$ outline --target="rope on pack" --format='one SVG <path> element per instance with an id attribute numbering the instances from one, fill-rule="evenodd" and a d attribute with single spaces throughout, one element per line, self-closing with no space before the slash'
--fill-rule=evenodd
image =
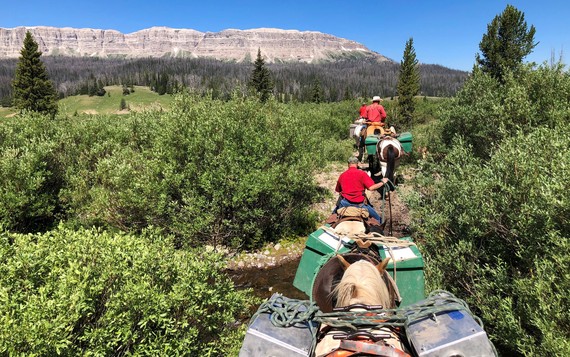
<path id="1" fill-rule="evenodd" d="M 451 311 L 462 311 L 468 314 L 484 329 L 483 323 L 480 318 L 472 314 L 466 302 L 456 297 L 452 293 L 442 290 L 437 290 L 430 293 L 426 299 L 406 307 L 393 309 L 376 309 L 361 311 L 335 311 L 328 313 L 321 312 L 316 303 L 306 300 L 289 299 L 278 294 L 261 304 L 257 311 L 251 318 L 252 323 L 258 315 L 264 313 L 270 314 L 270 320 L 274 326 L 285 327 L 290 327 L 296 324 L 307 324 L 313 338 L 311 351 L 315 351 L 318 325 L 314 327 L 313 323 L 324 324 L 332 327 L 356 330 L 362 327 L 380 328 L 385 327 L 399 327 L 406 330 L 409 325 L 425 318 L 434 318 L 441 313 Z M 408 343 L 410 343 L 408 335 Z"/>
<path id="2" fill-rule="evenodd" d="M 453 311 L 457 310 L 464 311 L 473 317 L 476 322 L 483 328 L 482 322 L 478 317 L 473 315 L 466 303 L 449 292 L 442 290 L 435 290 L 425 300 L 402 308 L 361 311 L 321 313 L 316 313 L 315 318 L 316 321 L 337 327 L 348 327 L 352 329 L 356 329 L 360 326 L 391 327 L 402 327 L 406 328 L 411 324 L 419 320 L 429 317 L 433 317 L 442 312 Z"/>
<path id="3" fill-rule="evenodd" d="M 380 246 L 385 246 L 393 263 L 393 277 L 395 281 L 397 278 L 397 261 L 395 258 L 393 248 L 405 248 L 417 245 L 413 242 L 403 240 L 396 237 L 386 236 L 376 232 L 366 233 L 360 233 L 344 235 L 340 234 L 330 227 L 326 226 L 322 226 L 318 229 L 321 229 L 332 235 L 339 237 L 338 245 L 333 255 L 336 255 L 341 246 L 342 238 L 346 238 L 355 241 L 359 239 L 363 241 L 370 241 Z M 329 260 L 326 258 L 325 262 Z"/>
<path id="4" fill-rule="evenodd" d="M 261 304 L 257 312 L 251 317 L 251 322 L 255 321 L 256 317 L 263 313 L 270 314 L 270 320 L 274 326 L 283 327 L 292 327 L 298 324 L 307 324 L 312 337 L 311 349 L 309 355 L 311 356 L 316 347 L 317 340 L 316 335 L 317 335 L 318 325 L 314 324 L 314 316 L 319 310 L 318 306 L 313 302 L 306 300 L 289 299 L 280 295 L 276 295 Z"/>

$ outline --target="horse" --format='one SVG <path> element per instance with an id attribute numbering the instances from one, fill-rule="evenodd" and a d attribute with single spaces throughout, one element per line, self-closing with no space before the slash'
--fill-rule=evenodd
<path id="1" fill-rule="evenodd" d="M 344 269 L 343 277 L 330 294 L 336 296 L 336 307 L 358 308 L 391 309 L 395 308 L 395 299 L 389 288 L 383 276 L 387 275 L 386 268 L 390 258 L 385 259 L 376 265 L 365 259 L 358 260 L 351 264 L 346 261 L 342 255 L 336 255 Z M 329 330 L 325 325 L 320 332 L 325 331 L 316 347 L 315 355 L 330 357 L 361 355 L 357 352 L 366 352 L 365 355 L 404 357 L 411 357 L 407 352 L 398 334 L 387 327 L 367 327 L 354 331 L 346 332 L 346 330 Z"/>
<path id="2" fill-rule="evenodd" d="M 367 260 L 363 259 L 357 261 L 351 264 L 346 261 L 341 255 L 337 255 L 337 259 L 341 262 L 345 270 L 340 281 L 331 293 L 336 299 L 336 307 L 343 307 L 356 304 L 371 305 L 380 305 L 385 309 L 391 309 L 395 307 L 395 301 L 391 294 L 383 276 L 386 272 L 386 266 L 391 258 L 387 258 L 377 265 L 373 264 Z"/>
<path id="3" fill-rule="evenodd" d="M 399 166 L 399 162 L 404 153 L 402 146 L 398 139 L 394 137 L 390 136 L 383 136 L 381 140 L 378 141 L 377 146 L 377 154 L 375 158 L 380 163 L 382 172 L 382 177 L 388 178 L 391 182 L 395 183 L 395 169 Z"/>

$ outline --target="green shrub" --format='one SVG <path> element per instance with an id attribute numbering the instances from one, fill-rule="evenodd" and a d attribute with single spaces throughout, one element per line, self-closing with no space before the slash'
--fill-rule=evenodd
<path id="1" fill-rule="evenodd" d="M 57 196 L 61 181 L 59 174 L 59 170 L 54 163 L 55 151 L 57 144 L 53 139 L 55 125 L 48 117 L 30 113 L 7 121 L 0 121 L 0 225 L 6 229 L 10 229 L 27 232 L 49 228 L 59 211 Z"/>
<path id="2" fill-rule="evenodd" d="M 232 281 L 222 272 L 223 264 L 222 256 L 202 250 L 194 252 L 175 250 L 169 240 L 149 232 L 139 236 L 116 234 L 95 230 L 83 230 L 73 231 L 61 227 L 45 234 L 28 235 L 0 233 L 0 354 L 36 356 L 59 355 L 85 355 L 104 356 L 133 354 L 153 356 L 196 355 L 225 356 L 239 344 L 243 336 L 243 328 L 236 330 L 234 326 L 241 313 L 247 313 L 249 301 L 246 292 L 235 292 Z"/>
<path id="3" fill-rule="evenodd" d="M 426 258 L 429 289 L 445 288 L 465 298 L 483 319 L 497 347 L 507 354 L 538 355 L 567 355 L 570 351 L 570 325 L 570 302 L 566 293 L 570 288 L 570 277 L 566 270 L 569 262 L 570 212 L 567 189 L 570 185 L 570 126 L 560 125 L 555 129 L 546 127 L 538 128 L 529 133 L 522 133 L 504 141 L 488 161 L 482 161 L 470 155 L 471 150 L 459 140 L 441 163 L 431 167 L 433 171 L 418 177 L 424 187 L 411 200 L 415 209 L 414 223 L 417 234 L 424 237 L 422 248 Z"/>
<path id="4" fill-rule="evenodd" d="M 310 103 L 285 105 L 270 101 L 264 105 L 255 100 L 236 96 L 225 102 L 184 93 L 177 95 L 170 112 L 150 111 L 118 117 L 112 116 L 67 117 L 49 121 L 20 116 L 2 127 L 0 136 L 7 139 L 3 144 L 0 158 L 5 196 L 0 211 L 0 221 L 7 228 L 23 232 L 33 232 L 35 226 L 31 222 L 42 220 L 45 230 L 63 220 L 70 227 L 100 227 L 130 232 L 138 232 L 151 225 L 177 237 L 176 244 L 190 247 L 207 242 L 238 246 L 254 247 L 289 234 L 306 234 L 304 230 L 313 225 L 311 216 L 307 214 L 311 203 L 321 194 L 313 179 L 314 172 L 328 161 L 345 160 L 352 150 L 352 142 L 348 138 L 349 127 L 357 113 L 358 106 L 348 102 L 318 105 Z"/>
<path id="5" fill-rule="evenodd" d="M 172 215 L 172 227 L 183 236 L 189 237 L 196 241 L 214 240 L 226 244 L 252 246 L 277 237 L 297 226 L 298 213 L 305 211 L 317 192 L 311 174 L 320 160 L 316 138 L 304 129 L 303 121 L 282 106 L 273 102 L 263 105 L 254 100 L 237 98 L 225 103 L 182 95 L 177 100 L 174 110 L 161 116 L 161 128 L 157 130 L 152 146 L 159 162 L 171 162 L 171 171 L 162 173 L 167 181 L 178 182 L 178 187 L 171 194 L 177 204 Z"/>
<path id="6" fill-rule="evenodd" d="M 526 131 L 531 131 L 538 127 L 548 127 L 552 128 L 567 122 L 570 117 L 569 111 L 570 105 L 570 75 L 561 63 L 553 66 L 543 65 L 535 69 L 529 65 L 520 69 L 516 76 L 512 73 L 506 73 L 502 84 L 483 72 L 475 70 L 444 115 L 444 126 L 442 132 L 443 138 L 449 145 L 456 135 L 461 135 L 473 149 L 473 153 L 479 157 L 488 158 L 501 141 L 516 134 L 519 128 Z"/>

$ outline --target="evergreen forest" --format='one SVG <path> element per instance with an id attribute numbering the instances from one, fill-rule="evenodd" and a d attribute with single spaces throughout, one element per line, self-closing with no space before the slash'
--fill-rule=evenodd
<path id="1" fill-rule="evenodd" d="M 58 57 L 47 56 L 42 58 L 60 98 L 81 94 L 90 95 L 104 95 L 103 87 L 111 85 L 137 86 L 146 86 L 160 94 L 171 94 L 182 88 L 187 88 L 196 92 L 209 93 L 216 99 L 228 100 L 235 89 L 245 90 L 253 67 L 253 63 L 224 62 L 212 59 L 151 58 L 145 59 L 114 59 Z M 321 88 L 321 100 L 325 102 L 334 102 L 355 98 L 369 99 L 374 95 L 385 97 L 395 96 L 400 64 L 393 62 L 378 62 L 372 59 L 353 59 L 347 58 L 317 64 L 297 63 L 273 63 L 267 64 L 274 82 L 274 94 L 278 101 L 285 102 L 295 101 L 302 102 L 312 101 L 314 86 L 317 80 Z M 448 97 L 455 94 L 467 76 L 466 72 L 450 69 L 437 65 L 424 64 L 419 67 L 421 74 L 421 95 L 428 96 Z M 0 64 L 0 106 L 11 106 L 13 96 L 11 83 L 14 78 L 17 59 L 1 59 Z"/>

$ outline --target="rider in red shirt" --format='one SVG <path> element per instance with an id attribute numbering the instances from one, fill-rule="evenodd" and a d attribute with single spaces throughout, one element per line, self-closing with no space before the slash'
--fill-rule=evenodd
<path id="1" fill-rule="evenodd" d="M 381 187 L 387 182 L 388 178 L 383 178 L 381 182 L 375 184 L 373 180 L 363 171 L 358 169 L 357 165 L 359 160 L 355 157 L 350 157 L 348 161 L 348 169 L 339 176 L 335 190 L 337 192 L 339 192 L 342 198 L 335 209 L 334 212 L 340 207 L 355 206 L 363 207 L 368 209 L 370 216 L 376 219 L 381 223 L 381 218 L 371 205 L 367 204 L 364 193 L 366 189 L 371 190 L 375 190 Z"/>
<path id="2" fill-rule="evenodd" d="M 380 122 L 383 124 L 387 116 L 385 110 L 383 106 L 379 104 L 382 99 L 378 96 L 374 96 L 373 99 L 373 103 L 367 107 L 367 116 L 368 121 L 373 122 Z"/>
<path id="3" fill-rule="evenodd" d="M 367 107 L 366 103 L 363 103 L 359 110 L 360 118 L 367 118 Z"/>

